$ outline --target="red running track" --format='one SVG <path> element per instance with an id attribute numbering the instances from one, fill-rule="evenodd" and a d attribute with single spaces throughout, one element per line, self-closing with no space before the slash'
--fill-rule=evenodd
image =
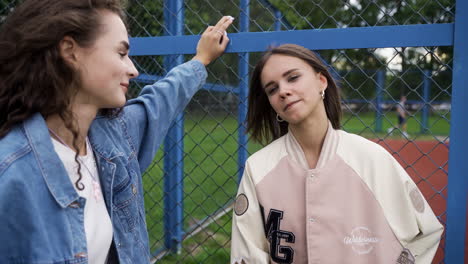
<path id="1" fill-rule="evenodd" d="M 382 141 L 374 140 L 388 150 L 406 170 L 418 186 L 432 208 L 435 214 L 440 217 L 444 225 L 446 221 L 446 204 L 448 176 L 448 154 L 449 152 L 448 145 L 438 141 L 412 141 L 402 140 L 386 139 Z M 433 263 L 443 263 L 445 240 L 443 237 Z M 465 263 L 468 263 L 468 222 L 467 225 L 465 253 Z"/>

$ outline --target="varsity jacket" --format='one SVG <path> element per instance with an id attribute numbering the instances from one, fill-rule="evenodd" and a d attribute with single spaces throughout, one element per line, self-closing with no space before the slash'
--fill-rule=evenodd
<path id="1" fill-rule="evenodd" d="M 259 264 L 266 263 L 319 263 L 323 264 L 366 263 L 378 264 L 413 263 L 422 264 L 431 263 L 438 246 L 443 227 L 438 220 L 413 181 L 392 155 L 379 145 L 362 137 L 339 130 L 335 130 L 329 125 L 316 169 L 309 169 L 304 153 L 291 132 L 276 140 L 250 157 L 247 161 L 235 202 L 232 227 L 231 263 Z"/>

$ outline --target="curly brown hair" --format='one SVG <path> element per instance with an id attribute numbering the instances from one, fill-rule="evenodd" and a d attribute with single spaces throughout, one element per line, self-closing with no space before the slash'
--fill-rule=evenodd
<path id="1" fill-rule="evenodd" d="M 251 135 L 252 139 L 260 143 L 267 144 L 287 133 L 288 129 L 288 122 L 278 122 L 276 119 L 276 113 L 269 102 L 268 97 L 263 88 L 261 81 L 261 74 L 266 63 L 272 55 L 277 54 L 285 55 L 298 58 L 302 60 L 311 66 L 315 72 L 323 74 L 326 78 L 328 83 L 327 92 L 324 101 L 325 110 L 328 118 L 335 129 L 339 129 L 342 112 L 341 109 L 341 99 L 338 87 L 327 67 L 315 53 L 308 49 L 298 45 L 292 44 L 286 44 L 272 48 L 265 52 L 254 68 L 251 79 L 250 88 L 248 99 L 247 126 L 247 130 Z"/>
<path id="2" fill-rule="evenodd" d="M 78 71 L 69 64 L 60 56 L 59 43 L 66 35 L 72 38 L 82 47 L 91 47 L 103 29 L 100 11 L 108 10 L 120 16 L 125 23 L 124 2 L 120 0 L 26 0 L 21 5 L 17 6 L 4 22 L 0 30 L 0 139 L 6 135 L 14 126 L 26 120 L 36 113 L 40 113 L 45 119 L 51 115 L 58 114 L 66 126 L 73 134 L 73 147 L 78 150 L 75 157 L 78 167 L 79 178 L 75 184 L 78 189 L 82 190 L 80 165 L 78 161 L 78 154 L 80 149 L 77 142 L 78 136 L 78 127 L 70 107 L 73 96 L 77 93 L 81 79 Z M 100 113 L 110 117 L 117 115 L 121 109 L 103 109 Z"/>

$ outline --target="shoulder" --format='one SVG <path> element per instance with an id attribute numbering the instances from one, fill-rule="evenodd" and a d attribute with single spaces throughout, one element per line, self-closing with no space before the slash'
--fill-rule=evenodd
<path id="1" fill-rule="evenodd" d="M 91 125 L 90 130 L 90 134 L 94 140 L 102 141 L 106 138 L 108 139 L 112 139 L 117 142 L 124 139 L 128 139 L 130 131 L 139 128 L 140 124 L 136 123 L 135 122 L 131 115 L 128 114 L 129 110 L 128 107 L 123 107 L 117 116 L 113 117 L 102 116 L 102 115 L 97 116 Z"/>
<path id="2" fill-rule="evenodd" d="M 119 131 L 121 130 L 123 125 L 125 125 L 126 121 L 127 121 L 124 115 L 125 111 L 125 107 L 116 117 L 108 117 L 101 115 L 96 116 L 94 120 L 91 125 L 91 129 L 96 133 L 106 133 Z"/>
<path id="3" fill-rule="evenodd" d="M 407 175 L 405 171 L 392 155 L 385 148 L 374 142 L 357 135 L 348 133 L 340 130 L 340 141 L 337 152 L 338 156 L 360 176 L 371 188 L 379 183 L 389 183 L 394 181 L 407 180 Z"/>
<path id="4" fill-rule="evenodd" d="M 246 169 L 250 174 L 253 179 L 254 183 L 256 184 L 267 174 L 276 167 L 279 161 L 287 155 L 285 148 L 285 136 L 282 136 L 269 144 L 263 148 L 251 155 L 247 160 L 246 165 Z"/>
<path id="5" fill-rule="evenodd" d="M 94 150 L 105 156 L 119 153 L 122 154 L 128 158 L 132 157 L 136 149 L 131 138 L 132 130 L 138 129 L 138 125 L 131 123 L 130 119 L 125 116 L 125 110 L 124 108 L 118 116 L 112 118 L 101 116 L 96 117 L 90 128 L 89 137 Z"/>
<path id="6" fill-rule="evenodd" d="M 376 143 L 361 136 L 343 131 L 342 130 L 338 130 L 340 137 L 340 142 L 338 148 L 338 154 L 341 156 L 350 156 L 348 155 L 358 156 L 362 158 L 371 159 L 375 159 L 379 160 L 383 158 L 387 159 L 387 158 L 391 157 L 390 153 L 386 150 L 380 145 Z"/>
<path id="7" fill-rule="evenodd" d="M 16 125 L 10 132 L 0 139 L 0 176 L 4 174 L 4 173 L 11 165 L 11 164 L 15 162 L 19 159 L 31 152 L 31 147 L 27 139 L 25 134 L 20 127 L 20 125 Z"/>
<path id="8" fill-rule="evenodd" d="M 128 126 L 126 120 L 122 117 L 122 113 L 120 113 L 119 116 L 111 118 L 103 116 L 97 116 L 90 126 L 89 134 L 88 134 L 92 142 L 100 142 L 108 140 L 118 142 L 123 139 L 121 138 L 124 133 L 124 129 Z"/>
<path id="9" fill-rule="evenodd" d="M 388 151 L 380 145 L 361 136 L 349 133 L 343 131 L 339 131 L 340 135 L 340 142 L 336 153 L 351 167 L 360 175 L 369 175 L 371 176 L 378 172 L 386 171 L 388 172 L 393 171 L 397 168 L 399 169 L 400 165 L 398 163 Z"/>
<path id="10" fill-rule="evenodd" d="M 250 163 L 255 162 L 263 161 L 267 159 L 271 161 L 279 160 L 280 159 L 286 155 L 285 148 L 285 136 L 282 136 L 256 152 L 249 157 L 248 160 Z"/>

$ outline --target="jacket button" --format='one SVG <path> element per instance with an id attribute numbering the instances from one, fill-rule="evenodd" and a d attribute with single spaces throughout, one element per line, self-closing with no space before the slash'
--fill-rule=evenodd
<path id="1" fill-rule="evenodd" d="M 132 185 L 132 190 L 133 194 L 137 194 L 137 189 L 133 183 Z"/>
<path id="2" fill-rule="evenodd" d="M 74 202 L 73 202 L 68 206 L 71 208 L 80 208 L 80 204 L 76 201 Z"/>
<path id="3" fill-rule="evenodd" d="M 86 258 L 87 256 L 88 255 L 84 252 L 79 252 L 81 253 L 78 253 L 74 256 L 77 258 Z"/>

